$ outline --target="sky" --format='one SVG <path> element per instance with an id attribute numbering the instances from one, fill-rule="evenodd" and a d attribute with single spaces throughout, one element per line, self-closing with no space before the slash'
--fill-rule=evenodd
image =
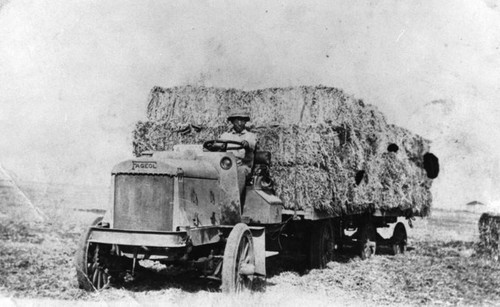
<path id="1" fill-rule="evenodd" d="M 314 1 L 114 1 L 0 0 L 0 164 L 21 180 L 107 186 L 112 165 L 132 155 L 131 137 L 135 122 L 144 119 L 150 89 L 154 86 L 198 85 L 252 89 L 283 86 L 320 85 L 333 86 L 378 107 L 390 122 L 407 128 L 431 140 L 432 150 L 440 159 L 442 172 L 433 186 L 436 207 L 463 208 L 465 203 L 475 200 L 500 207 L 500 108 L 500 2 L 496 0 L 405 1 L 397 0 L 367 1 L 346 0 Z"/>

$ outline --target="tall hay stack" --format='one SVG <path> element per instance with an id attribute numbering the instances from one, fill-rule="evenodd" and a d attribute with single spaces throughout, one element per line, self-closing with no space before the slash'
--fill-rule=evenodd
<path id="1" fill-rule="evenodd" d="M 277 194 L 289 209 L 302 209 L 310 207 L 332 214 L 345 214 L 362 213 L 368 210 L 400 210 L 409 215 L 425 216 L 429 213 L 431 202 L 430 188 L 432 183 L 423 167 L 423 155 L 429 151 L 429 142 L 407 130 L 388 124 L 382 114 L 374 107 L 330 87 L 302 87 L 276 88 L 248 91 L 216 88 L 185 86 L 170 88 L 156 87 L 152 89 L 147 110 L 147 121 L 137 123 L 134 133 L 134 153 L 138 155 L 145 150 L 171 150 L 174 144 L 200 144 L 207 140 L 216 139 L 231 127 L 226 118 L 229 110 L 237 106 L 247 108 L 251 114 L 249 129 L 258 135 L 259 150 L 271 151 L 272 157 L 271 173 Z M 396 152 L 388 152 L 389 144 L 396 144 L 400 149 Z"/>
<path id="2" fill-rule="evenodd" d="M 33 204 L 19 187 L 7 171 L 6 172 L 0 164 L 0 220 L 6 219 L 18 222 L 43 222 L 45 219 L 45 215 Z M 0 221 L 0 226 L 3 222 L 5 225 L 5 221 Z"/>

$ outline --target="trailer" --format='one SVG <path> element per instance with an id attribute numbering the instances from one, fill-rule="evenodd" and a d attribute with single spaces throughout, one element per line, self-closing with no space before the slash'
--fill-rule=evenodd
<path id="1" fill-rule="evenodd" d="M 265 151 L 255 152 L 252 173 L 246 184 L 246 190 L 243 198 L 238 189 L 236 157 L 229 151 L 243 148 L 241 143 L 222 140 L 204 142 L 203 149 L 187 145 L 177 146 L 174 151 L 145 152 L 142 156 L 124 161 L 116 165 L 111 172 L 111 206 L 106 215 L 95 220 L 83 234 L 75 258 L 75 263 L 79 287 L 90 291 L 106 288 L 120 281 L 127 275 L 134 275 L 141 260 L 149 259 L 171 265 L 188 267 L 197 269 L 202 277 L 220 281 L 222 292 L 237 292 L 253 289 L 256 281 L 266 278 L 266 259 L 281 254 L 296 257 L 305 263 L 308 268 L 323 268 L 347 247 L 356 249 L 361 258 L 367 259 L 376 253 L 378 243 L 388 246 L 394 254 L 404 253 L 407 243 L 407 224 L 413 213 L 400 210 L 383 211 L 368 209 L 364 211 L 346 215 L 330 215 L 312 208 L 304 210 L 284 209 L 282 200 L 276 196 L 269 173 L 271 154 Z M 385 235 L 376 230 L 385 230 Z"/>

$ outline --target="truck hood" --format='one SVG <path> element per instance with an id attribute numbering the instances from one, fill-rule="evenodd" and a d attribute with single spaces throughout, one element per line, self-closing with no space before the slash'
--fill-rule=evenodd
<path id="1" fill-rule="evenodd" d="M 124 161 L 115 166 L 112 171 L 112 175 L 123 174 L 137 174 L 154 175 L 181 176 L 194 178 L 219 179 L 219 174 L 218 170 L 206 161 L 195 160 L 191 159 L 187 160 L 175 159 L 161 159 L 161 160 L 149 157 L 143 157 Z"/>

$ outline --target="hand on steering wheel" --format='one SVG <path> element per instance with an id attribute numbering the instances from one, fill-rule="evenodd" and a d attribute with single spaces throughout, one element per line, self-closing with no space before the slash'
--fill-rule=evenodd
<path id="1" fill-rule="evenodd" d="M 248 147 L 248 143 L 247 141 L 241 142 L 229 140 L 210 140 L 205 142 L 204 141 L 203 148 L 208 151 L 213 152 L 225 152 L 229 150 L 237 150 L 244 149 Z M 234 145 L 232 146 L 227 146 L 229 145 Z"/>

